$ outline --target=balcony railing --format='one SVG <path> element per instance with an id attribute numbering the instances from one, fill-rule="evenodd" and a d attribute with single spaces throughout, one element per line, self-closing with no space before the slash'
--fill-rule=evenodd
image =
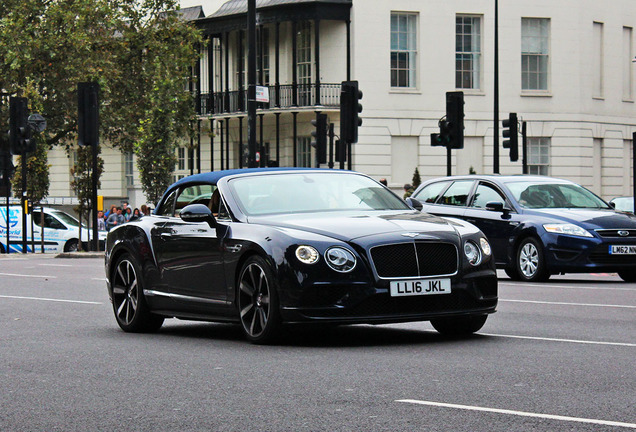
<path id="1" fill-rule="evenodd" d="M 257 109 L 286 109 L 302 107 L 310 107 L 318 105 L 326 107 L 340 107 L 340 92 L 341 84 L 323 83 L 318 86 L 314 84 L 303 84 L 269 85 L 269 103 L 258 102 Z M 247 112 L 247 89 L 233 91 L 208 93 L 201 93 L 197 99 L 198 115 L 213 114 L 234 113 Z"/>

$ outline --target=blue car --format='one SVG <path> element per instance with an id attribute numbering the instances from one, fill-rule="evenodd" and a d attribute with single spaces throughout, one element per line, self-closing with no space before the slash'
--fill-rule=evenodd
<path id="1" fill-rule="evenodd" d="M 636 282 L 636 215 L 616 211 L 606 202 L 582 186 L 566 180 L 541 176 L 470 175 L 441 178 L 430 180 L 419 186 L 412 196 L 422 207 L 422 211 L 436 215 L 462 219 L 476 225 L 487 237 L 491 245 L 497 268 L 503 268 L 512 279 L 527 281 L 545 281 L 553 274 L 568 273 L 617 272 L 622 279 L 629 282 Z"/>

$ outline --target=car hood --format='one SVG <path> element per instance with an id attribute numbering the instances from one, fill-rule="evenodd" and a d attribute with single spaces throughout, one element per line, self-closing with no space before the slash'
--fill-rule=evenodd
<path id="1" fill-rule="evenodd" d="M 250 218 L 250 223 L 255 223 L 274 226 L 282 228 L 297 229 L 345 241 L 349 241 L 363 237 L 391 234 L 408 234 L 412 237 L 425 238 L 431 238 L 457 236 L 457 232 L 452 223 L 441 218 L 428 214 L 415 211 L 407 212 L 379 212 L 368 214 L 317 213 L 290 215 L 279 215 L 268 217 Z"/>
<path id="2" fill-rule="evenodd" d="M 582 225 L 589 229 L 603 229 L 636 228 L 636 216 L 611 210 L 573 209 L 547 209 L 541 210 L 524 211 L 524 214 L 533 214 L 540 215 L 554 219 L 556 221 L 566 222 Z"/>

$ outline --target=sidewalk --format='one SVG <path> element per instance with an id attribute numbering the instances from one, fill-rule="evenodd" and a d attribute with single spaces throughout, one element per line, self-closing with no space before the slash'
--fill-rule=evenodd
<path id="1" fill-rule="evenodd" d="M 55 254 L 57 253 L 38 253 L 40 252 L 23 254 L 23 253 L 0 254 L 0 259 L 27 259 L 34 258 L 32 259 L 41 258 L 47 259 L 52 258 L 95 258 L 104 259 L 104 251 L 98 252 L 66 252 Z"/>

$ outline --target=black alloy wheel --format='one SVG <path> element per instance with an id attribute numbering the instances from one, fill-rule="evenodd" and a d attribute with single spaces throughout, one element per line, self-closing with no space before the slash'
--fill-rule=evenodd
<path id="1" fill-rule="evenodd" d="M 537 239 L 529 237 L 521 241 L 517 250 L 516 257 L 516 269 L 521 281 L 534 282 L 547 281 L 550 276 L 547 269 L 543 252 L 543 248 Z"/>
<path id="2" fill-rule="evenodd" d="M 487 315 L 480 315 L 476 316 L 471 316 L 442 318 L 430 320 L 432 325 L 439 333 L 447 335 L 456 336 L 468 335 L 476 332 L 482 328 L 487 319 Z"/>
<path id="3" fill-rule="evenodd" d="M 143 293 L 143 286 L 140 275 L 139 267 L 130 255 L 126 254 L 119 258 L 113 272 L 111 279 L 113 308 L 118 325 L 126 332 L 153 332 L 158 330 L 163 324 L 165 318 L 151 313 L 147 307 Z"/>
<path id="4" fill-rule="evenodd" d="M 238 312 L 243 331 L 249 341 L 256 343 L 263 344 L 273 341 L 280 327 L 280 317 L 277 293 L 273 274 L 269 265 L 264 259 L 258 256 L 252 256 L 245 262 L 240 273 L 238 287 Z"/>

